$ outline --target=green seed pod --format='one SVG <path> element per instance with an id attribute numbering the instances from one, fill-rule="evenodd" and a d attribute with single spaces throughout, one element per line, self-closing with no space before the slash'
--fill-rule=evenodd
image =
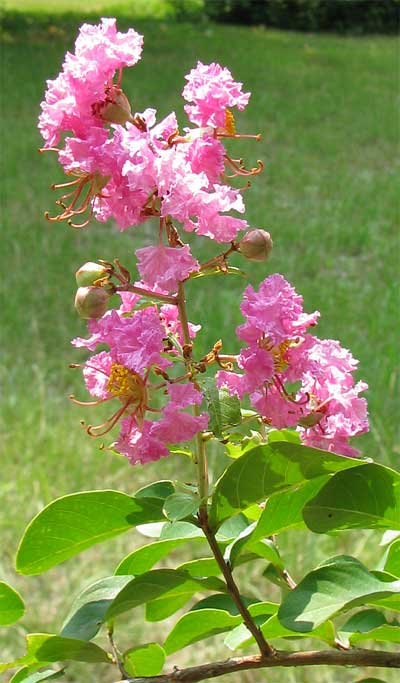
<path id="1" fill-rule="evenodd" d="M 76 294 L 75 301 L 75 308 L 79 315 L 81 317 L 85 319 L 97 319 L 103 316 L 108 309 L 108 306 L 110 295 L 104 288 L 95 286 L 89 286 L 87 287 L 79 287 Z"/>
<path id="2" fill-rule="evenodd" d="M 88 287 L 94 284 L 98 280 L 105 278 L 108 274 L 107 269 L 103 266 L 97 263 L 91 262 L 87 262 L 77 270 L 75 276 L 78 287 Z"/>
<path id="3" fill-rule="evenodd" d="M 261 229 L 253 229 L 246 233 L 246 234 L 240 242 L 237 250 L 247 259 L 255 261 L 266 261 L 273 247 L 273 243 L 270 235 L 268 232 Z"/>

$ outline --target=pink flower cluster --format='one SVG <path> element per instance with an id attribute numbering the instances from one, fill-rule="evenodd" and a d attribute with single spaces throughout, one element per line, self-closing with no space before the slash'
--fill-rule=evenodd
<path id="1" fill-rule="evenodd" d="M 307 327 L 316 325 L 319 313 L 307 314 L 303 312 L 302 299 L 281 275 L 276 274 L 264 279 L 257 293 L 251 286 L 246 288 L 241 310 L 247 321 L 237 329 L 238 337 L 248 343 L 247 347 L 242 350 L 237 359 L 238 365 L 244 374 L 224 371 L 218 373 L 217 384 L 240 398 L 249 393 L 252 404 L 267 423 L 277 428 L 298 427 L 302 439 L 306 444 L 354 457 L 358 453 L 348 442 L 349 438 L 368 431 L 366 400 L 358 395 L 368 387 L 364 382 L 355 382 L 353 376 L 357 363 L 349 352 L 333 340 L 321 340 L 307 332 Z"/>
<path id="2" fill-rule="evenodd" d="M 93 351 L 100 344 L 106 344 L 110 349 L 91 356 L 82 369 L 87 389 L 96 400 L 87 404 L 73 399 L 79 405 L 97 405 L 112 402 L 119 405 L 110 418 L 100 425 L 87 427 L 87 432 L 92 436 L 102 436 L 108 433 L 116 424 L 120 422 L 120 434 L 112 448 L 129 458 L 132 464 L 154 461 L 169 454 L 167 446 L 188 441 L 208 426 L 208 416 L 205 412 L 197 416 L 184 411 L 188 407 L 198 405 L 202 402 L 202 395 L 191 382 L 179 383 L 166 380 L 166 370 L 172 363 L 164 354 L 167 338 L 174 335 L 182 341 L 180 328 L 177 318 L 176 307 L 167 305 L 161 307 L 160 315 L 155 305 L 139 310 L 132 310 L 139 297 L 129 293 L 123 295 L 121 309 L 108 311 L 100 320 L 88 322 L 91 335 L 88 339 L 77 338 L 72 343 L 78 347 L 84 346 Z M 195 336 L 198 326 L 191 326 L 191 335 Z"/>
<path id="3" fill-rule="evenodd" d="M 82 25 L 76 42 L 74 54 L 67 54 L 62 71 L 56 79 L 48 82 L 39 123 L 39 129 L 45 141 L 45 149 L 49 149 L 60 143 L 58 158 L 66 174 L 76 179 L 53 187 L 68 190 L 58 203 L 64 209 L 60 215 L 47 218 L 54 221 L 67 220 L 74 228 L 85 227 L 93 214 L 101 223 L 114 218 L 121 230 L 138 225 L 153 216 L 159 217 L 161 228 L 168 221 L 179 221 L 184 229 L 223 243 L 233 241 L 239 232 L 247 228 L 247 221 L 230 213 L 242 214 L 245 209 L 241 191 L 224 183 L 224 163 L 229 159 L 231 175 L 236 162 L 227 156 L 220 137 L 233 136 L 233 118 L 228 106 L 243 110 L 249 99 L 227 69 L 215 64 L 205 65 L 200 62 L 188 75 L 183 97 L 192 104 L 185 106 L 190 119 L 197 127 L 180 136 L 175 114 L 171 113 L 157 124 L 154 108 L 132 115 L 129 103 L 121 88 L 123 67 L 134 65 L 141 57 L 142 37 L 131 29 L 126 33 L 117 32 L 115 19 L 102 19 L 98 26 Z M 139 267 L 141 275 L 148 285 L 176 292 L 177 283 L 199 267 L 187 246 L 171 250 L 179 244 L 172 244 L 166 231 L 161 230 L 159 246 L 139 250 Z M 163 246 L 162 239 L 166 235 L 169 246 Z M 69 131 L 71 135 L 63 139 L 62 133 Z M 249 175 L 238 168 L 238 174 Z"/>

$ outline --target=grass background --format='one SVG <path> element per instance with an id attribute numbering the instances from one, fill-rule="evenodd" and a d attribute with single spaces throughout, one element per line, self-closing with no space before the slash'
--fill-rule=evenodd
<path id="1" fill-rule="evenodd" d="M 320 309 L 319 336 L 340 339 L 360 361 L 359 377 L 367 380 L 372 432 L 358 441 L 364 453 L 383 463 L 396 465 L 400 451 L 396 397 L 399 382 L 396 349 L 398 315 L 396 279 L 398 260 L 398 127 L 396 115 L 398 41 L 392 37 L 354 38 L 288 33 L 257 27 L 216 26 L 198 19 L 193 23 L 172 21 L 174 11 L 183 4 L 158 0 L 136 3 L 87 0 L 85 9 L 96 22 L 101 14 L 116 15 L 122 28 L 132 25 L 146 36 L 143 60 L 124 76 L 124 88 L 137 111 L 153 105 L 161 118 L 174 108 L 183 124 L 181 97 L 184 76 L 198 60 L 222 62 L 253 93 L 248 109 L 236 119 L 242 132 L 263 132 L 261 143 L 240 143 L 234 148 L 252 164 L 257 157 L 265 161 L 266 169 L 246 195 L 249 223 L 271 231 L 275 246 L 270 263 L 247 268 L 253 285 L 272 272 L 282 272 L 304 296 L 306 310 Z M 142 541 L 134 532 L 93 549 L 40 577 L 16 577 L 13 566 L 18 539 L 30 518 L 56 496 L 82 489 L 119 488 L 129 493 L 155 478 L 193 476 L 187 465 L 175 457 L 141 469 L 104 453 L 78 427 L 83 412 L 66 399 L 72 391 L 83 396 L 81 378 L 67 366 L 85 356 L 73 350 L 68 340 L 86 330 L 73 311 L 74 271 L 85 261 L 118 256 L 126 263 L 133 262 L 133 249 L 152 242 L 153 226 L 149 224 L 121 235 L 114 225 L 94 224 L 80 233 L 44 221 L 43 210 L 52 208 L 54 198 L 48 187 L 63 178 L 52 154 L 37 156 L 41 141 L 35 125 L 47 78 L 54 78 L 82 20 L 81 3 L 73 0 L 57 2 L 5 0 L 3 7 L 2 53 L 3 177 L 1 200 L 3 220 L 2 255 L 2 385 L 4 389 L 1 416 L 2 464 L 0 490 L 2 554 L 0 560 L 0 575 L 20 590 L 29 607 L 21 623 L 0 633 L 1 660 L 22 654 L 24 632 L 58 630 L 74 594 L 85 584 L 112 573 L 119 559 Z M 234 278 L 191 282 L 189 296 L 190 319 L 202 323 L 199 354 L 222 336 L 226 351 L 235 350 L 234 330 L 240 319 L 238 305 L 245 282 Z M 326 554 L 353 553 L 374 567 L 376 533 L 356 533 L 332 539 L 309 534 L 282 534 L 281 543 L 290 570 L 297 580 Z M 356 681 L 357 672 L 322 670 L 268 673 L 269 681 L 332 683 Z M 219 637 L 171 658 L 171 666 L 227 656 Z M 66 678 L 67 682 L 115 681 L 108 671 L 72 666 Z M 130 619 L 126 645 L 142 638 L 141 611 L 137 610 Z M 261 582 L 259 565 L 238 577 L 245 592 Z M 253 672 L 220 679 L 233 682 L 256 683 L 266 680 L 267 673 Z M 199 239 L 193 243 L 196 254 L 207 259 L 213 246 Z M 163 638 L 171 625 L 162 623 L 149 630 L 149 639 Z M 396 680 L 391 672 L 383 674 L 388 683 Z M 266 598 L 274 591 L 266 585 Z M 174 562 L 185 559 L 176 553 Z"/>

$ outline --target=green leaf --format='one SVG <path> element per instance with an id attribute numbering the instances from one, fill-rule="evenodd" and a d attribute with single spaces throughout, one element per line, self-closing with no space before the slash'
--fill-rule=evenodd
<path id="1" fill-rule="evenodd" d="M 222 544 L 231 541 L 237 537 L 248 525 L 248 521 L 243 514 L 239 514 L 226 520 L 219 528 L 216 534 L 216 538 L 218 542 Z"/>
<path id="2" fill-rule="evenodd" d="M 383 569 L 398 578 L 400 578 L 400 539 L 398 539 L 391 543 L 391 544 L 388 548 L 383 559 Z"/>
<path id="3" fill-rule="evenodd" d="M 349 644 L 353 644 L 367 640 L 395 642 L 400 642 L 400 625 L 398 622 L 388 623 L 382 613 L 374 609 L 364 610 L 355 614 L 342 626 L 338 635 L 341 641 Z"/>
<path id="4" fill-rule="evenodd" d="M 165 650 L 157 643 L 147 643 L 128 649 L 123 655 L 123 662 L 125 670 L 132 676 L 154 676 L 159 674 L 164 666 L 165 658 Z"/>
<path id="5" fill-rule="evenodd" d="M 221 593 L 208 596 L 199 601 L 192 606 L 190 611 L 195 611 L 205 609 L 213 609 L 226 611 L 235 616 L 239 614 L 238 608 L 229 594 L 225 593 Z M 246 606 L 252 603 L 253 600 L 241 597 Z"/>
<path id="6" fill-rule="evenodd" d="M 257 619 L 259 627 L 266 640 L 273 640 L 279 638 L 314 638 L 327 643 L 333 647 L 335 640 L 335 631 L 332 622 L 327 622 L 312 631 L 305 634 L 286 629 L 279 621 L 276 614 L 271 616 L 267 619 Z M 233 631 L 225 640 L 225 644 L 232 650 L 247 647 L 255 642 L 247 628 L 243 624 Z"/>
<path id="7" fill-rule="evenodd" d="M 284 429 L 280 430 L 274 429 L 268 430 L 268 443 L 279 442 L 285 441 L 293 443 L 301 444 L 301 441 L 299 433 L 293 430 L 289 429 Z"/>
<path id="8" fill-rule="evenodd" d="M 281 532 L 294 527 L 298 528 L 305 527 L 302 511 L 304 506 L 308 500 L 314 497 L 329 478 L 328 476 L 322 476 L 303 483 L 288 490 L 279 492 L 269 497 L 258 521 L 256 529 L 254 533 L 254 539 L 267 537 Z"/>
<path id="9" fill-rule="evenodd" d="M 49 669 L 42 671 L 31 672 L 31 667 L 25 667 L 21 669 L 11 678 L 10 683 L 39 683 L 46 680 L 53 680 L 64 676 L 65 670 L 56 671 Z"/>
<path id="10" fill-rule="evenodd" d="M 5 582 L 0 581 L 0 626 L 6 626 L 11 625 L 20 619 L 24 613 L 25 607 L 21 597 L 18 592 Z"/>
<path id="11" fill-rule="evenodd" d="M 231 567 L 235 567 L 243 553 L 252 553 L 257 556 L 270 562 L 283 570 L 283 564 L 278 551 L 272 541 L 268 539 L 254 539 L 254 535 L 257 523 L 253 523 L 239 535 L 237 539 L 226 548 L 224 559 L 230 563 Z"/>
<path id="12" fill-rule="evenodd" d="M 182 616 L 169 634 L 164 644 L 165 652 L 169 655 L 186 647 L 191 644 L 207 638 L 214 635 L 230 630 L 241 623 L 241 616 L 234 616 L 226 611 L 215 609 L 198 609 Z"/>
<path id="13" fill-rule="evenodd" d="M 65 638 L 57 635 L 49 634 L 30 634 L 26 636 L 27 644 L 27 651 L 26 655 L 13 662 L 0 664 L 0 673 L 16 666 L 28 666 L 34 664 L 45 665 L 43 664 L 68 660 L 90 663 L 113 663 L 110 655 L 98 646 L 93 643 L 75 639 Z"/>
<path id="14" fill-rule="evenodd" d="M 390 583 L 381 581 L 369 571 L 364 565 L 354 558 L 346 556 L 338 556 L 327 561 L 309 573 L 286 597 L 282 604 L 278 613 L 278 618 L 282 625 L 289 629 L 297 632 L 308 633 L 341 611 L 347 610 L 359 604 L 368 604 L 369 600 L 389 596 L 395 593 L 400 593 L 400 581 Z"/>
<path id="15" fill-rule="evenodd" d="M 159 561 L 175 549 L 190 542 L 206 541 L 204 534 L 198 529 L 194 527 L 198 533 L 194 536 L 188 537 L 162 540 L 154 542 L 137 549 L 124 558 L 117 567 L 115 571 L 115 575 L 137 575 L 142 574 L 148 571 Z"/>
<path id="16" fill-rule="evenodd" d="M 15 566 L 20 573 L 28 575 L 39 574 L 92 546 L 126 531 L 137 525 L 163 519 L 162 508 L 162 501 L 151 498 L 135 498 L 116 491 L 107 490 L 77 493 L 64 496 L 52 502 L 46 507 L 30 522 L 20 543 Z"/>
<path id="17" fill-rule="evenodd" d="M 352 645 L 363 641 L 370 640 L 381 642 L 387 642 L 400 643 L 400 625 L 394 625 L 385 624 L 368 632 L 362 633 L 355 633 L 349 637 L 350 642 Z"/>
<path id="18" fill-rule="evenodd" d="M 61 636 L 45 634 L 31 634 L 27 636 L 28 649 L 27 647 L 27 656 L 32 658 L 32 661 L 43 662 L 55 662 L 67 660 L 77 661 L 91 663 L 113 663 L 108 653 L 93 643 L 87 642 L 81 640 L 61 637 Z"/>
<path id="19" fill-rule="evenodd" d="M 201 558 L 194 560 L 189 561 L 182 564 L 177 567 L 177 571 L 184 571 L 188 573 L 191 577 L 208 577 L 217 575 L 221 573 L 221 569 L 216 561 L 212 556 L 208 558 Z"/>
<path id="20" fill-rule="evenodd" d="M 222 438 L 224 430 L 229 426 L 235 426 L 240 424 L 242 420 L 239 398 L 230 395 L 225 389 L 218 390 L 215 384 L 215 379 L 207 377 L 201 380 L 201 388 L 205 398 L 210 419 L 208 429 L 213 432 L 217 438 Z"/>
<path id="21" fill-rule="evenodd" d="M 185 493 L 174 493 L 165 500 L 163 510 L 166 517 L 173 522 L 184 519 L 184 518 L 196 513 L 200 505 L 200 499 L 196 496 Z"/>
<path id="22" fill-rule="evenodd" d="M 179 539 L 184 539 L 205 538 L 203 533 L 201 529 L 197 526 L 188 522 L 180 521 L 172 523 L 165 523 L 162 529 L 160 536 L 160 540 Z"/>
<path id="23" fill-rule="evenodd" d="M 304 519 L 308 527 L 316 533 L 324 533 L 334 530 L 358 528 L 377 528 L 400 529 L 400 474 L 391 469 L 378 464 L 367 464 L 362 467 L 336 474 L 304 508 Z"/>
<path id="24" fill-rule="evenodd" d="M 385 681 L 382 680 L 384 679 L 370 678 L 371 677 L 367 678 L 360 679 L 354 683 L 388 683 Z"/>
<path id="25" fill-rule="evenodd" d="M 289 442 L 276 442 L 257 447 L 247 452 L 230 465 L 219 480 L 216 485 L 210 512 L 210 521 L 212 525 L 216 526 L 229 517 L 257 502 L 261 501 L 279 491 L 283 491 L 299 485 L 307 481 L 331 474 L 344 469 L 365 466 L 365 462 Z"/>
<path id="26" fill-rule="evenodd" d="M 161 480 L 148 485 L 147 485 L 135 492 L 134 497 L 137 498 L 155 498 L 159 499 L 163 501 L 174 493 L 175 489 L 173 482 L 169 480 Z"/>
<path id="27" fill-rule="evenodd" d="M 187 603 L 197 591 L 212 590 L 226 591 L 225 583 L 216 577 L 202 578 L 193 578 L 188 574 L 181 572 L 188 577 L 186 581 L 146 604 L 146 619 L 151 622 L 158 621 L 165 619 L 173 614 Z"/>
<path id="28" fill-rule="evenodd" d="M 75 638 L 83 640 L 91 640 L 97 633 L 104 622 L 107 611 L 111 603 L 124 587 L 132 580 L 132 576 L 111 576 L 97 581 L 82 591 L 75 600 L 67 617 L 64 622 L 60 635 L 64 637 Z"/>
<path id="29" fill-rule="evenodd" d="M 224 589 L 224 583 L 216 579 L 192 579 L 187 573 L 169 569 L 160 569 L 158 570 L 152 570 L 134 578 L 120 591 L 110 605 L 105 616 L 106 621 L 111 619 L 142 604 L 152 602 L 157 600 L 161 605 L 172 595 L 181 595 L 190 596 L 201 589 L 214 590 Z"/>

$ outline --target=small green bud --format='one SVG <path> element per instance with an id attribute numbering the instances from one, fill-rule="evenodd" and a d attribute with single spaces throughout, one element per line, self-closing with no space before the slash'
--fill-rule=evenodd
<path id="1" fill-rule="evenodd" d="M 78 287 L 87 287 L 92 285 L 98 280 L 105 278 L 108 274 L 107 269 L 103 266 L 97 263 L 91 262 L 87 262 L 76 271 L 76 280 Z"/>
<path id="2" fill-rule="evenodd" d="M 75 301 L 75 308 L 79 315 L 81 317 L 85 319 L 97 319 L 103 316 L 108 309 L 108 303 L 110 298 L 110 294 L 104 288 L 95 286 L 90 286 L 86 287 L 79 287 L 76 294 Z"/>
<path id="3" fill-rule="evenodd" d="M 270 235 L 268 232 L 261 229 L 253 229 L 246 233 L 240 242 L 237 250 L 247 259 L 255 261 L 266 261 L 273 247 L 273 243 Z"/>

